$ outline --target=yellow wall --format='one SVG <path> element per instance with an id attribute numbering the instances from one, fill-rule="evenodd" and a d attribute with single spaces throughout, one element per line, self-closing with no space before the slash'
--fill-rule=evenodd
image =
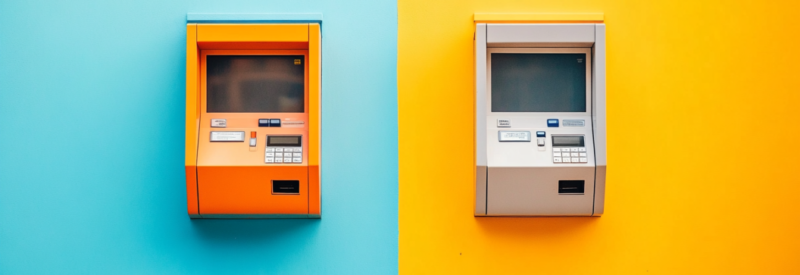
<path id="1" fill-rule="evenodd" d="M 800 274 L 800 111 L 799 1 L 704 1 L 623 1 L 399 0 L 398 72 L 400 185 L 399 212 L 400 274 L 631 274 Z M 605 216 L 598 218 L 473 218 L 473 37 L 475 12 L 604 12 L 607 31 L 608 183 Z"/>

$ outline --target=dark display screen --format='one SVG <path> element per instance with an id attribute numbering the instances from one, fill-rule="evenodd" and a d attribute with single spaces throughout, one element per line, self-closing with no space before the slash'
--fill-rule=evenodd
<path id="1" fill-rule="evenodd" d="M 301 136 L 268 136 L 267 146 L 301 146 Z"/>
<path id="2" fill-rule="evenodd" d="M 515 53 L 491 53 L 491 112 L 586 112 L 587 78 L 587 67 L 586 54 L 581 53 L 569 54 L 561 54 L 549 53 L 545 54 Z"/>
<path id="3" fill-rule="evenodd" d="M 552 136 L 553 144 L 553 146 L 570 146 L 583 147 L 584 145 L 584 136 Z"/>
<path id="4" fill-rule="evenodd" d="M 274 113 L 293 112 L 300 113 L 304 112 L 305 78 L 305 61 L 303 55 L 283 56 L 272 55 L 244 56 L 208 55 L 206 59 L 207 93 L 207 112 L 212 113 L 217 112 L 230 113 L 253 112 Z"/>

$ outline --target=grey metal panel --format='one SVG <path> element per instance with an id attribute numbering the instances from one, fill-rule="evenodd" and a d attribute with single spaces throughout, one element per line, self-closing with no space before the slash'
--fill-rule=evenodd
<path id="1" fill-rule="evenodd" d="M 487 24 L 487 38 L 486 43 L 584 43 L 593 43 L 595 40 L 595 24 Z"/>
<path id="2" fill-rule="evenodd" d="M 475 141 L 476 166 L 487 166 L 486 147 L 486 142 L 487 138 L 485 130 L 487 126 L 486 124 L 487 108 L 487 84 L 486 73 L 487 69 L 486 58 L 486 24 L 476 24 L 475 43 L 475 66 L 476 70 L 475 81 Z"/>
<path id="3" fill-rule="evenodd" d="M 596 166 L 595 183 L 595 195 L 593 216 L 601 216 L 604 212 L 605 185 L 606 177 L 606 165 L 602 166 Z"/>
<path id="4" fill-rule="evenodd" d="M 487 166 L 477 166 L 476 169 L 475 192 L 475 209 L 474 216 L 486 216 L 486 192 Z"/>
<path id="5" fill-rule="evenodd" d="M 530 167 L 520 168 L 488 167 L 487 200 L 487 216 L 591 216 L 593 211 L 594 191 L 592 187 L 594 183 L 595 167 Z M 585 193 L 581 195 L 575 194 L 558 194 L 558 180 L 583 180 L 585 184 Z"/>
<path id="6" fill-rule="evenodd" d="M 596 24 L 596 40 L 592 55 L 594 60 L 593 65 L 593 124 L 596 162 L 597 166 L 606 166 L 606 62 L 605 39 L 605 24 Z"/>

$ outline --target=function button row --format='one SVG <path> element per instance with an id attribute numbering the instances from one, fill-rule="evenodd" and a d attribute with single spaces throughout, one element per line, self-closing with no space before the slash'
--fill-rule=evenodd
<path id="1" fill-rule="evenodd" d="M 302 147 L 267 147 L 266 150 L 266 152 L 302 152 Z"/>
<path id="2" fill-rule="evenodd" d="M 586 152 L 586 148 L 584 147 L 554 147 L 553 150 L 553 152 Z"/>
<path id="3" fill-rule="evenodd" d="M 584 157 L 577 158 L 573 157 L 554 157 L 553 160 L 554 163 L 586 163 L 588 162 L 588 158 Z"/>
<path id="4" fill-rule="evenodd" d="M 302 163 L 302 157 L 282 157 L 284 158 L 278 157 L 266 157 L 265 159 L 265 163 Z"/>
<path id="5" fill-rule="evenodd" d="M 553 155 L 553 157 L 587 157 L 587 153 L 570 153 L 564 152 L 560 153 L 558 152 L 554 152 Z"/>
<path id="6" fill-rule="evenodd" d="M 302 153 L 290 153 L 286 152 L 282 153 L 278 152 L 267 152 L 266 154 L 265 152 L 265 157 L 289 157 L 302 158 Z"/>

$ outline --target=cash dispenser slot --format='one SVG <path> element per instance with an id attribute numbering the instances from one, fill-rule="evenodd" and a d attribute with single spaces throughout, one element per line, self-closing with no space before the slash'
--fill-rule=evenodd
<path id="1" fill-rule="evenodd" d="M 584 188 L 585 184 L 584 180 L 559 180 L 558 185 L 558 194 L 584 194 Z"/>
<path id="2" fill-rule="evenodd" d="M 272 189 L 272 194 L 299 194 L 299 189 L 300 185 L 298 180 L 273 180 L 272 183 L 273 188 Z"/>

